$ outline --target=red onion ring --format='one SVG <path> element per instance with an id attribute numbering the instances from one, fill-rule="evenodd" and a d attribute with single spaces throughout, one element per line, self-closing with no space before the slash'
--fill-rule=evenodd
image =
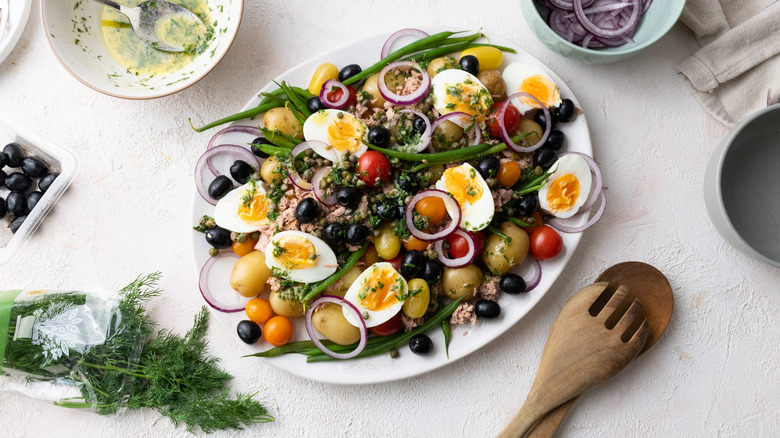
<path id="1" fill-rule="evenodd" d="M 195 167 L 195 181 L 198 192 L 202 198 L 212 205 L 216 205 L 216 201 L 208 193 L 208 188 L 203 182 L 203 172 L 209 161 L 212 157 L 223 153 L 233 155 L 245 160 L 251 165 L 253 164 L 257 170 L 260 166 L 257 157 L 249 150 L 241 146 L 233 145 L 219 145 L 211 148 L 204 152 L 198 160 Z"/>
<path id="2" fill-rule="evenodd" d="M 452 112 L 444 115 L 435 120 L 431 127 L 431 138 L 434 132 L 437 127 L 445 121 L 455 118 L 460 119 L 464 119 L 471 123 L 472 121 L 472 116 L 466 113 L 462 112 Z M 469 142 L 469 146 L 472 146 L 481 143 L 482 136 L 481 132 L 482 131 L 475 126 L 476 129 L 472 129 L 476 134 L 474 139 Z M 432 144 L 429 144 L 427 151 L 434 152 Z"/>
<path id="3" fill-rule="evenodd" d="M 294 161 L 298 155 L 310 149 L 322 157 L 333 162 L 338 160 L 336 154 L 330 146 L 323 142 L 315 140 L 310 140 L 298 144 L 291 150 L 292 160 Z M 312 184 L 302 178 L 295 169 L 294 166 L 287 166 L 288 176 L 289 180 L 296 186 L 301 189 L 306 191 L 310 191 L 313 189 Z"/>
<path id="4" fill-rule="evenodd" d="M 561 232 L 568 233 L 580 233 L 589 228 L 599 221 L 603 215 L 606 207 L 606 187 L 602 187 L 599 197 L 601 199 L 601 203 L 597 211 L 585 224 L 578 226 L 574 226 L 574 227 L 566 225 L 558 218 L 552 218 L 547 221 L 547 224 Z M 587 212 L 583 212 L 573 216 L 572 218 L 577 217 Z"/>
<path id="5" fill-rule="evenodd" d="M 501 136 L 506 145 L 515 152 L 524 153 L 532 152 L 540 148 L 546 141 L 551 131 L 550 116 L 549 110 L 547 108 L 539 99 L 532 95 L 524 92 L 518 92 L 508 97 L 498 112 L 498 119 Z M 506 129 L 505 120 L 506 104 L 519 97 L 528 97 L 535 101 L 540 107 L 548 123 L 546 123 L 545 130 L 540 140 L 532 146 L 526 147 L 521 146 L 514 143 Z"/>
<path id="6" fill-rule="evenodd" d="M 385 59 L 390 52 L 390 49 L 393 43 L 399 38 L 405 36 L 416 36 L 422 38 L 428 37 L 429 35 L 421 30 L 412 28 L 406 28 L 398 31 L 392 34 L 386 41 L 383 46 L 381 50 L 380 59 Z"/>
<path id="7" fill-rule="evenodd" d="M 412 145 L 405 145 L 403 149 L 408 149 L 418 153 L 423 151 L 430 145 L 432 136 L 432 126 L 426 115 L 419 111 L 411 109 L 405 109 L 398 112 L 401 113 L 410 113 L 415 115 L 421 118 L 425 123 L 425 130 L 421 135 L 419 140 L 416 144 Z"/>
<path id="8" fill-rule="evenodd" d="M 211 268 L 218 258 L 219 257 L 210 257 L 206 262 L 202 268 L 199 277 L 199 288 L 202 295 L 207 304 L 218 311 L 228 313 L 233 313 L 245 310 L 246 303 L 253 298 L 250 297 L 244 297 L 245 299 L 242 304 L 231 305 L 222 303 L 213 295 L 208 287 L 208 275 Z M 226 257 L 240 258 L 240 256 L 232 252 L 220 252 Z"/>
<path id="9" fill-rule="evenodd" d="M 336 205 L 337 201 L 337 197 L 335 192 L 328 197 L 326 197 L 320 186 L 320 183 L 323 177 L 324 177 L 330 172 L 331 168 L 330 166 L 326 166 L 319 169 L 313 175 L 311 183 L 315 197 L 320 203 L 326 206 L 331 206 Z"/>
<path id="10" fill-rule="evenodd" d="M 560 36 L 570 42 L 588 48 L 615 47 L 634 42 L 632 38 L 637 29 L 640 19 L 650 6 L 652 0 L 573 0 L 569 2 L 562 0 L 552 0 L 545 5 L 551 10 L 547 17 L 547 22 L 551 29 Z"/>
<path id="11" fill-rule="evenodd" d="M 525 292 L 529 292 L 534 289 L 538 286 L 541 280 L 542 275 L 542 271 L 540 262 L 536 259 L 529 255 L 525 259 L 516 269 L 522 271 L 530 265 L 533 270 L 529 278 L 523 277 L 526 283 L 526 287 Z"/>
<path id="12" fill-rule="evenodd" d="M 330 79 L 323 84 L 319 97 L 325 107 L 332 109 L 340 109 L 346 104 L 349 99 L 349 90 L 346 85 L 335 79 Z M 331 93 L 333 88 L 340 88 L 343 92 L 341 97 L 336 101 L 330 101 L 327 94 Z"/>
<path id="13" fill-rule="evenodd" d="M 639 0 L 630 0 L 632 7 L 632 12 L 627 22 L 621 28 L 615 29 L 611 29 L 600 27 L 588 18 L 584 10 L 582 0 L 572 0 L 573 9 L 577 19 L 584 28 L 597 37 L 611 38 L 629 34 L 635 28 L 638 23 L 643 7 Z"/>
<path id="14" fill-rule="evenodd" d="M 467 254 L 461 257 L 452 259 L 447 257 L 443 248 L 443 239 L 439 240 L 434 243 L 434 248 L 438 255 L 437 259 L 445 266 L 451 268 L 460 268 L 468 265 L 472 263 L 476 257 L 476 244 L 472 236 L 462 230 L 458 229 L 452 235 L 459 235 L 467 239 L 469 249 Z"/>
<path id="15" fill-rule="evenodd" d="M 420 67 L 417 63 L 410 61 L 398 61 L 389 64 L 382 69 L 379 73 L 377 84 L 381 95 L 390 103 L 400 105 L 412 105 L 422 100 L 427 96 L 431 83 L 427 70 Z M 407 95 L 400 95 L 390 90 L 385 81 L 386 74 L 391 70 L 397 68 L 406 68 L 408 67 L 417 70 L 422 73 L 422 81 L 419 87 L 414 91 Z"/>
<path id="16" fill-rule="evenodd" d="M 324 354 L 337 359 L 349 359 L 358 355 L 366 347 L 368 335 L 368 330 L 360 312 L 353 304 L 340 297 L 331 295 L 322 295 L 312 303 L 305 315 L 305 328 L 311 340 L 317 348 L 321 350 Z M 317 336 L 317 332 L 313 325 L 312 317 L 315 309 L 321 304 L 332 303 L 347 307 L 353 313 L 356 320 L 360 322 L 360 340 L 357 347 L 352 351 L 348 353 L 340 353 L 334 352 L 325 346 Z"/>
<path id="17" fill-rule="evenodd" d="M 418 239 L 425 241 L 434 241 L 444 239 L 457 230 L 460 225 L 462 215 L 462 211 L 456 200 L 451 197 L 448 193 L 437 189 L 428 189 L 419 192 L 413 196 L 407 207 L 405 215 L 405 223 L 411 234 Z M 432 234 L 421 231 L 416 228 L 414 224 L 413 217 L 414 208 L 417 202 L 429 196 L 437 197 L 442 199 L 448 212 L 453 211 L 457 211 L 457 217 L 452 219 L 450 224 L 444 229 L 436 233 Z"/>
<path id="18" fill-rule="evenodd" d="M 589 196 L 584 204 L 580 208 L 581 211 L 585 211 L 591 208 L 599 197 L 603 186 L 603 178 L 599 167 L 593 158 L 583 153 L 570 151 L 559 154 L 559 158 L 568 155 L 577 155 L 583 158 L 589 166 L 594 177 L 594 183 L 589 194 Z"/>
<path id="19" fill-rule="evenodd" d="M 237 132 L 253 135 L 255 138 L 259 137 L 263 137 L 262 133 L 259 128 L 253 126 L 237 125 L 231 125 L 217 132 L 210 140 L 206 149 L 210 149 L 215 146 L 219 138 L 228 133 Z M 207 162 L 208 167 L 215 177 L 221 175 L 212 164 L 210 158 Z"/>

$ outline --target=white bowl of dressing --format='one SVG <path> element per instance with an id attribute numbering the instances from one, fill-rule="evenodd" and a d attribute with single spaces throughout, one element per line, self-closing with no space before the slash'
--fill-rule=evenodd
<path id="1" fill-rule="evenodd" d="M 170 0 L 186 7 L 200 16 L 213 32 L 213 37 L 206 42 L 200 53 L 176 54 L 159 51 L 148 46 L 135 37 L 126 18 L 111 8 L 90 0 L 41 0 L 41 17 L 45 34 L 54 53 L 62 65 L 77 79 L 91 88 L 107 95 L 129 99 L 149 99 L 173 94 L 190 86 L 207 75 L 225 56 L 237 35 L 243 11 L 243 0 Z M 122 0 L 123 5 L 134 6 L 143 0 Z"/>

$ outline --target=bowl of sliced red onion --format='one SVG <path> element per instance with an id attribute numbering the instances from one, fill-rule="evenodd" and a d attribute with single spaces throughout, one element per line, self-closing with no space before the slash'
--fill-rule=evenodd
<path id="1" fill-rule="evenodd" d="M 615 62 L 631 57 L 652 45 L 667 33 L 678 20 L 685 4 L 685 0 L 521 0 L 522 9 L 525 20 L 542 43 L 555 52 L 566 57 L 590 63 L 599 64 Z"/>

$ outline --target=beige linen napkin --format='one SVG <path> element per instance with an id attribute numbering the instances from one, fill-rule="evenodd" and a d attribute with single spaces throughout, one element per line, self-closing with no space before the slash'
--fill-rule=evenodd
<path id="1" fill-rule="evenodd" d="M 688 84 L 692 93 L 712 116 L 731 128 L 750 114 L 767 105 L 768 90 L 772 89 L 771 100 L 776 103 L 780 95 L 780 12 L 780 0 L 688 0 L 681 17 L 682 22 L 693 31 L 701 47 L 697 52 L 677 66 L 679 76 Z"/>

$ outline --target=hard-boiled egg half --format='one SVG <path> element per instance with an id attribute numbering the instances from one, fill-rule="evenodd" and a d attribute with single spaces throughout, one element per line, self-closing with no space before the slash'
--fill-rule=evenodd
<path id="1" fill-rule="evenodd" d="M 576 214 L 587 199 L 591 191 L 592 179 L 590 168 L 583 158 L 574 154 L 563 156 L 550 167 L 551 174 L 547 182 L 538 192 L 540 208 L 559 218 L 568 218 Z"/>
<path id="2" fill-rule="evenodd" d="M 271 202 L 266 196 L 266 188 L 263 182 L 250 181 L 245 184 L 231 191 L 218 201 L 214 213 L 214 219 L 217 225 L 233 232 L 246 233 L 257 231 L 261 226 L 270 223 L 266 216 Z"/>
<path id="3" fill-rule="evenodd" d="M 431 86 L 434 102 L 434 106 L 441 115 L 453 112 L 461 112 L 477 117 L 477 121 L 482 121 L 490 111 L 490 108 L 493 104 L 493 100 L 487 88 L 473 75 L 465 71 L 456 69 L 449 69 L 436 74 L 431 81 Z"/>
<path id="4" fill-rule="evenodd" d="M 265 252 L 266 265 L 271 269 L 275 268 L 281 271 L 284 278 L 296 282 L 309 283 L 323 280 L 333 274 L 338 268 L 337 258 L 331 248 L 322 240 L 312 235 L 302 232 L 293 230 L 280 232 L 274 235 L 267 246 Z"/>
<path id="5" fill-rule="evenodd" d="M 561 100 L 560 91 L 558 85 L 540 68 L 536 66 L 518 62 L 507 65 L 502 74 L 506 86 L 507 94 L 511 95 L 520 92 L 525 92 L 537 98 L 547 107 L 555 107 L 561 104 Z M 513 99 L 512 104 L 523 114 L 532 109 L 539 108 L 538 104 L 530 98 L 521 98 Z"/>
<path id="6" fill-rule="evenodd" d="M 367 327 L 373 327 L 388 321 L 400 311 L 408 294 L 408 284 L 398 271 L 388 262 L 379 262 L 373 264 L 360 274 L 345 294 L 344 299 L 356 306 L 359 312 L 364 318 Z M 344 316 L 353 325 L 360 327 L 359 322 L 354 320 L 354 314 L 345 308 L 343 312 Z"/>
<path id="7" fill-rule="evenodd" d="M 462 212 L 461 228 L 470 231 L 477 231 L 486 228 L 494 216 L 495 206 L 491 191 L 488 185 L 477 170 L 468 163 L 464 163 L 459 166 L 446 169 L 440 179 L 434 186 L 438 189 L 450 193 L 459 204 Z M 456 217 L 457 212 L 447 210 L 450 217 Z"/>
<path id="8" fill-rule="evenodd" d="M 316 112 L 306 119 L 303 126 L 304 137 L 307 141 L 316 140 L 329 144 L 340 158 L 347 152 L 357 156 L 361 155 L 368 149 L 363 140 L 368 130 L 365 124 L 353 115 L 347 112 L 335 109 L 325 109 Z"/>

